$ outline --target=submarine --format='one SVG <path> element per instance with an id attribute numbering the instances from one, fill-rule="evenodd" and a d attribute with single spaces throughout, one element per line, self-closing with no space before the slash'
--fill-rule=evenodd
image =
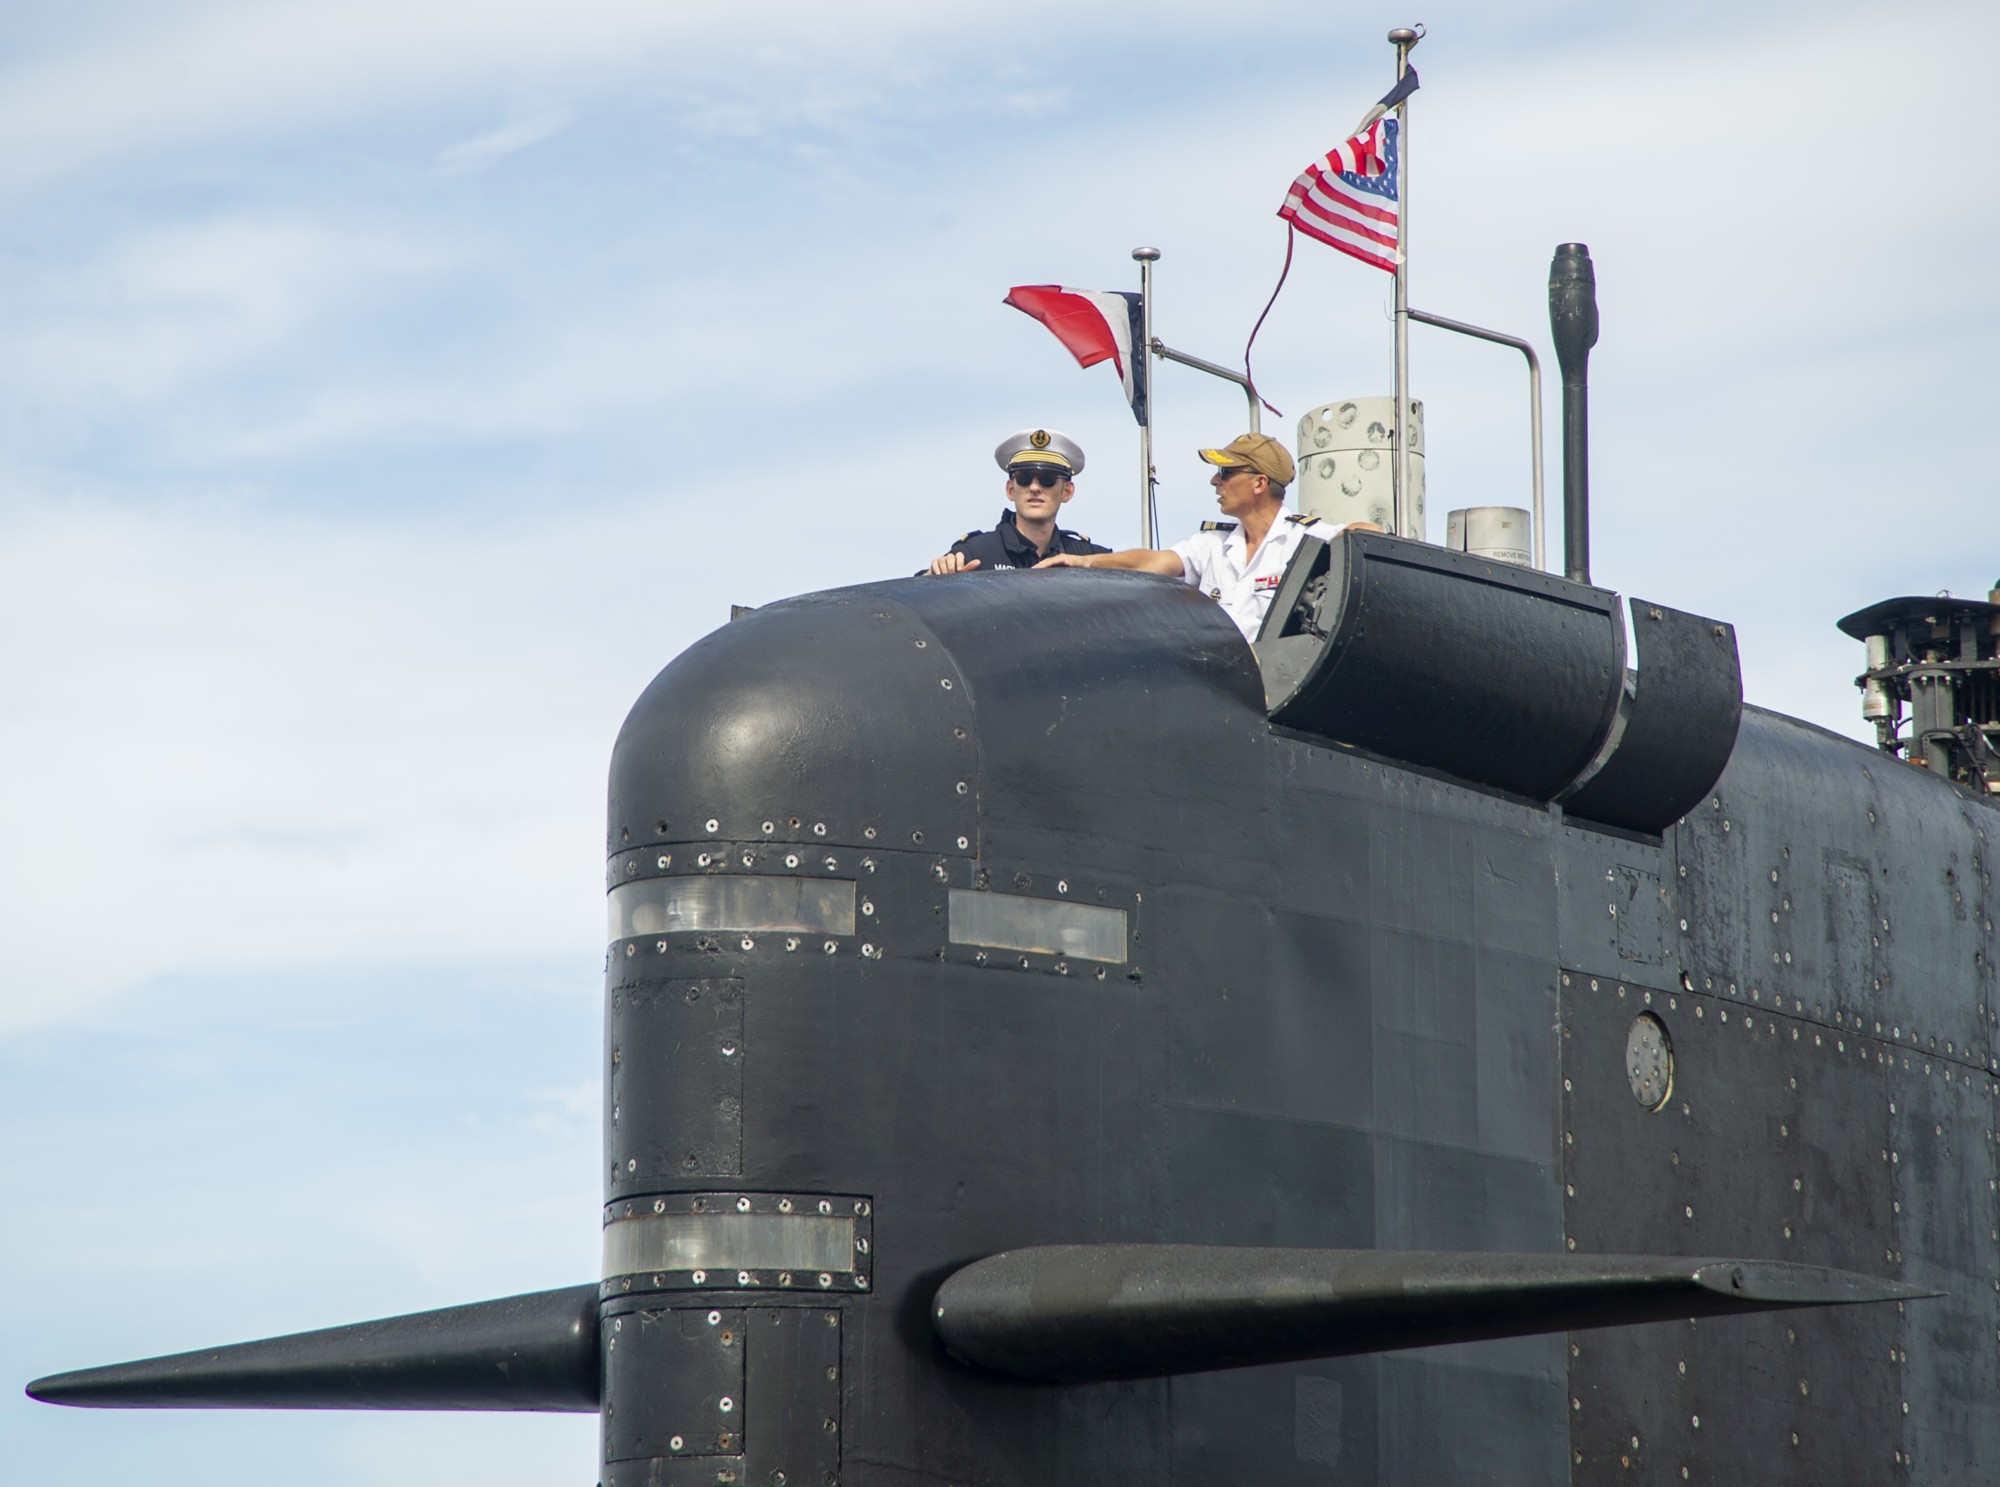
<path id="1" fill-rule="evenodd" d="M 1588 572 L 1585 360 L 1597 326 L 1586 253 L 1565 244 L 1550 279 L 1566 416 L 1564 572 L 1358 529 L 1302 544 L 1254 641 L 1199 591 L 1154 575 L 1083 570 L 866 583 L 747 610 L 669 662 L 633 706 L 611 753 L 607 816 L 602 1273 L 571 1288 L 39 1378 L 33 1397 L 71 1407 L 564 1410 L 598 1414 L 604 1487 L 873 1484 L 1983 1481 L 2000 1446 L 2000 1016 L 1993 975 L 2000 602 L 1896 599 L 1849 616 L 1875 748 L 1744 702 L 1732 625 L 1598 586 Z"/>

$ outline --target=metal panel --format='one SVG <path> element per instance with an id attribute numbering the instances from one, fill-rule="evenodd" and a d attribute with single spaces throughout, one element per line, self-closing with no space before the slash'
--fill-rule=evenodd
<path id="1" fill-rule="evenodd" d="M 1623 678 L 1623 633 L 1610 592 L 1499 563 L 1387 537 L 1346 531 L 1326 546 L 1330 564 L 1324 593 L 1315 604 L 1308 584 L 1291 612 L 1281 618 L 1275 605 L 1260 642 L 1260 656 L 1293 644 L 1282 637 L 1321 633 L 1327 637 L 1294 687 L 1266 695 L 1273 722 L 1386 756 L 1540 800 L 1552 799 L 1591 763 L 1615 716 Z M 1316 561 L 1318 554 L 1303 548 L 1294 564 Z M 1290 681 L 1295 660 L 1273 673 Z M 1295 587 L 1281 583 L 1281 598 Z"/>
<path id="2" fill-rule="evenodd" d="M 603 1457 L 607 1463 L 708 1457 L 709 1481 L 724 1458 L 741 1458 L 744 1450 L 745 1311 L 701 1308 L 635 1311 L 604 1317 L 605 1399 L 603 1418 Z"/>
<path id="3" fill-rule="evenodd" d="M 607 853 L 655 843 L 772 840 L 816 845 L 925 847 L 948 852 L 970 851 L 979 781 L 967 678 L 922 620 L 878 585 L 817 594 L 762 607 L 700 640 L 663 669 L 630 711 L 613 752 Z"/>
<path id="4" fill-rule="evenodd" d="M 1885 1277 L 1898 1275 L 1887 1121 L 1889 1074 L 1882 1046 L 1719 997 L 1654 991 L 1572 971 L 1562 988 L 1566 1243 L 1581 1253 L 1731 1253 L 1834 1266 Z M 1710 1481 L 1717 1466 L 1756 1462 L 1759 1481 L 1799 1483 L 1887 1479 L 1901 1429 L 1898 1308 L 1873 1307 L 1776 1317 L 1666 1323 L 1571 1336 L 1572 1441 L 1579 1479 L 1679 1480 L 1682 1466 Z M 1674 1048 L 1674 1091 L 1661 1110 L 1644 1109 L 1627 1072 L 1627 1037 L 1634 1018 L 1649 1011 L 1663 1022 Z M 1910 1315 L 1947 1302 L 1909 1302 Z"/>
<path id="5" fill-rule="evenodd" d="M 955 943 L 1048 955 L 1061 955 L 1120 965 L 1127 960 L 1127 916 L 1124 910 L 1075 902 L 952 888 L 948 893 L 949 935 Z"/>
<path id="6" fill-rule="evenodd" d="M 749 1434 L 746 1462 L 750 1483 L 822 1487 L 837 1481 L 842 1461 L 842 1381 L 841 1314 L 835 1309 L 757 1308 L 747 1313 L 747 1394 L 754 1425 Z"/>
<path id="7" fill-rule="evenodd" d="M 742 1174 L 742 1106 L 745 1051 L 743 987 L 736 978 L 628 980 L 614 985 L 611 996 L 608 1094 L 611 1195 Z"/>
<path id="8" fill-rule="evenodd" d="M 796 931 L 851 937 L 855 929 L 856 886 L 852 880 L 813 880 L 792 876 L 715 875 L 656 877 L 615 885 L 608 895 L 609 940 L 680 933 Z"/>
<path id="9" fill-rule="evenodd" d="M 1733 626 L 1634 598 L 1630 603 L 1639 666 L 1637 688 L 1616 747 L 1600 770 L 1563 799 L 1567 813 L 1631 830 L 1656 834 L 1698 804 L 1720 776 L 1734 746 L 1742 711 L 1741 674 Z"/>

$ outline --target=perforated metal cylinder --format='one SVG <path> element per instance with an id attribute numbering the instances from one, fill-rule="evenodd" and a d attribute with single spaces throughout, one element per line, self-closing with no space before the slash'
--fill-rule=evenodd
<path id="1" fill-rule="evenodd" d="M 1298 421 L 1296 505 L 1300 512 L 1333 523 L 1368 521 L 1392 531 L 1394 523 L 1394 400 L 1392 396 L 1353 398 L 1316 407 Z M 1423 404 L 1412 399 L 1408 421 L 1414 528 L 1422 531 L 1425 487 Z"/>

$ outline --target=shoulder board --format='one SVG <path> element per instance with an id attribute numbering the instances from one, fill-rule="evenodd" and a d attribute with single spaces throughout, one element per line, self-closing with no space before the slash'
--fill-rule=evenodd
<path id="1" fill-rule="evenodd" d="M 1298 525 L 1309 527 L 1319 523 L 1320 518 L 1313 515 L 1294 514 L 1288 514 L 1287 520 Z"/>
<path id="2" fill-rule="evenodd" d="M 964 542 L 981 533 L 980 529 L 975 529 L 967 532 L 957 539 L 958 542 Z"/>
<path id="3" fill-rule="evenodd" d="M 1073 531 L 1065 531 L 1062 535 L 1067 539 L 1084 543 L 1091 543 L 1093 540 L 1086 535 Z"/>
<path id="4" fill-rule="evenodd" d="M 1237 524 L 1232 522 L 1204 521 L 1201 525 L 1201 530 L 1205 532 L 1232 532 L 1236 530 Z"/>

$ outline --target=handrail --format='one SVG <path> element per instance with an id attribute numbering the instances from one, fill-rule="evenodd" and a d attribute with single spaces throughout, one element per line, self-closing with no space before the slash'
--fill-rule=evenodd
<path id="1" fill-rule="evenodd" d="M 1406 313 L 1413 320 L 1519 350 L 1527 360 L 1530 384 L 1533 555 L 1536 570 L 1547 571 L 1545 548 L 1542 413 L 1539 362 L 1534 348 L 1526 340 L 1410 308 Z"/>

